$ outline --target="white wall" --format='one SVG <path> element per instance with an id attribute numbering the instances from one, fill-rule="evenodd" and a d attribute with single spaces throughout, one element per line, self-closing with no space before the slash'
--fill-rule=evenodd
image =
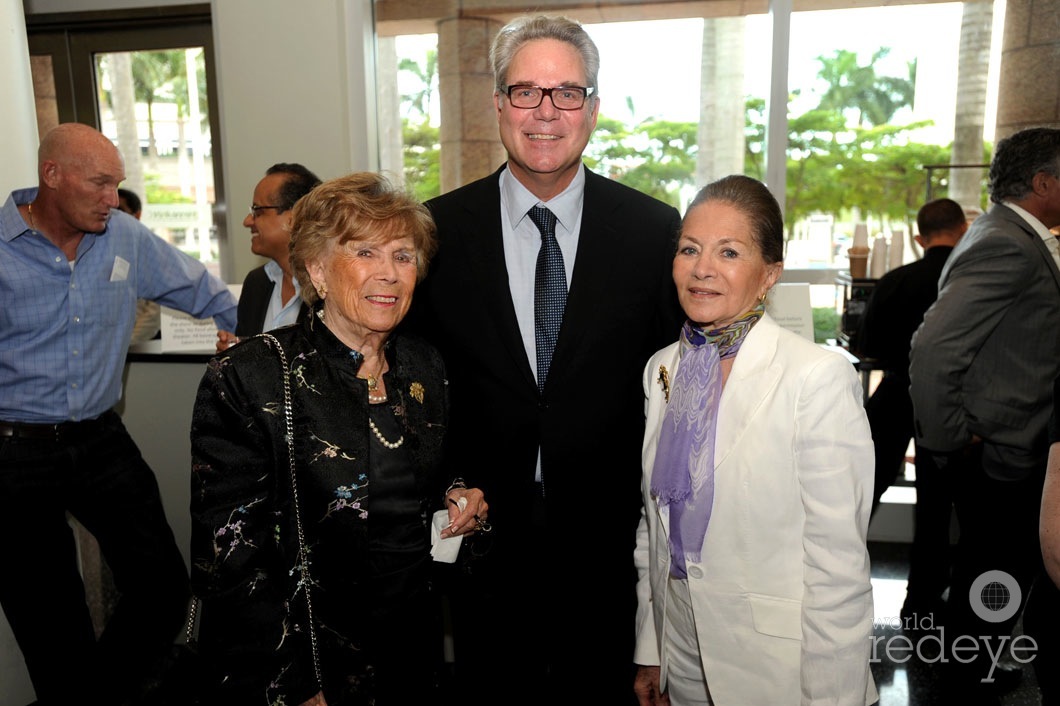
<path id="1" fill-rule="evenodd" d="M 4 77 L 5 92 L 10 89 L 8 106 L 26 106 L 25 110 L 0 110 L 0 133 L 6 137 L 0 144 L 0 162 L 6 166 L 0 172 L 0 199 L 5 200 L 9 191 L 36 183 L 36 148 L 38 140 L 28 49 L 24 29 L 23 7 L 20 0 L 0 0 L 0 36 L 7 40 L 0 43 L 0 72 Z M 32 701 L 34 694 L 19 650 L 6 620 L 0 612 L 0 706 L 21 706 Z M 3 580 L 12 580 L 13 567 L 7 567 Z"/>
<path id="2" fill-rule="evenodd" d="M 379 168 L 374 130 L 374 73 L 371 0 L 308 0 L 296 3 L 285 0 L 214 0 L 212 7 L 220 102 L 220 117 L 225 181 L 230 208 L 227 217 L 229 250 L 222 254 L 226 280 L 239 283 L 247 271 L 261 262 L 249 252 L 249 242 L 242 224 L 255 186 L 267 167 L 276 162 L 300 162 L 326 180 L 355 170 Z"/>

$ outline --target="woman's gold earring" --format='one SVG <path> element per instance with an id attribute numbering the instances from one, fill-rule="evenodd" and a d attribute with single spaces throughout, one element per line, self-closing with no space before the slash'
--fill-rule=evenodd
<path id="1" fill-rule="evenodd" d="M 314 288 L 315 288 L 320 299 L 325 299 L 327 294 L 327 286 L 323 283 L 318 284 L 314 284 Z"/>

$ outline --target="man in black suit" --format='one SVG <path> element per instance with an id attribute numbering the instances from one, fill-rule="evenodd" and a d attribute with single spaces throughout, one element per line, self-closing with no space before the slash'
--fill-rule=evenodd
<path id="1" fill-rule="evenodd" d="M 217 352 L 222 351 L 242 338 L 252 336 L 294 322 L 308 310 L 300 298 L 300 288 L 289 264 L 289 254 L 291 209 L 300 198 L 320 183 L 320 179 L 303 165 L 296 163 L 279 163 L 270 167 L 255 188 L 252 204 L 243 224 L 252 234 L 251 249 L 254 254 L 269 258 L 270 262 L 250 271 L 245 278 L 240 295 L 235 332 L 218 331 Z"/>
<path id="2" fill-rule="evenodd" d="M 872 510 L 876 510 L 882 496 L 904 466 L 908 445 L 913 436 L 913 407 L 909 392 L 909 359 L 910 341 L 928 309 L 937 298 L 939 276 L 953 248 L 968 228 L 966 216 L 959 203 L 947 198 L 929 201 L 918 210 L 916 240 L 924 250 L 922 259 L 895 269 L 883 276 L 874 288 L 861 323 L 857 344 L 857 354 L 874 359 L 884 375 L 866 404 L 875 450 L 875 482 Z M 901 616 L 919 624 L 940 611 L 942 595 L 949 583 L 949 531 L 952 501 L 948 488 L 934 474 L 917 472 L 915 481 L 917 497 L 906 601 Z M 916 455 L 918 467 L 930 460 Z"/>
<path id="3" fill-rule="evenodd" d="M 941 274 L 939 295 L 914 337 L 910 357 L 910 376 L 918 457 L 929 453 L 939 474 L 952 489 L 960 531 L 945 619 L 948 693 L 955 703 L 998 704 L 1000 685 L 1011 684 L 1011 676 L 994 667 L 994 657 L 1005 648 L 1035 578 L 1043 570 L 1038 525 L 1048 445 L 1047 425 L 1053 408 L 1053 382 L 1060 374 L 1060 248 L 1050 229 L 1060 224 L 1060 129 L 1032 128 L 1013 134 L 997 143 L 989 174 L 992 209 L 977 219 L 953 251 Z"/>
<path id="4" fill-rule="evenodd" d="M 502 28 L 491 49 L 499 130 L 509 160 L 496 173 L 428 202 L 439 228 L 440 250 L 415 297 L 410 323 L 442 350 L 452 386 L 448 462 L 472 485 L 486 492 L 493 531 L 473 541 L 470 554 L 481 554 L 485 538 L 493 544 L 484 558 L 472 559 L 452 593 L 457 677 L 481 704 L 560 698 L 566 702 L 620 704 L 632 701 L 635 582 L 632 558 L 639 515 L 640 452 L 644 427 L 644 400 L 640 377 L 650 354 L 676 339 L 682 320 L 671 275 L 674 239 L 681 218 L 675 209 L 587 170 L 580 158 L 598 118 L 598 50 L 580 25 L 564 17 L 523 17 Z M 534 306 L 544 287 L 536 272 L 547 264 L 548 229 L 561 249 L 565 292 L 561 292 L 562 324 L 553 348 L 547 345 L 548 316 Z M 542 205 L 554 216 L 554 226 L 538 226 L 529 211 Z"/>

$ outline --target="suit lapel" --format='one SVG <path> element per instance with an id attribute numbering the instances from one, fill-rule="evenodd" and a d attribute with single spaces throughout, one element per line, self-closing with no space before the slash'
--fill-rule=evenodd
<path id="1" fill-rule="evenodd" d="M 999 217 L 1004 219 L 1019 227 L 1024 233 L 1031 237 L 1039 253 L 1047 263 L 1047 265 L 1056 283 L 1060 288 L 1060 269 L 1045 243 L 1035 230 L 1025 221 L 1021 215 L 1006 207 L 999 210 Z"/>
<path id="2" fill-rule="evenodd" d="M 503 245 L 500 204 L 499 177 L 504 166 L 489 179 L 484 181 L 480 191 L 468 192 L 468 197 L 463 204 L 468 216 L 458 236 L 461 245 L 460 249 L 472 269 L 472 276 L 483 285 L 482 294 L 488 313 L 488 320 L 494 322 L 493 328 L 507 355 L 511 357 L 523 378 L 536 389 L 536 380 L 521 337 L 512 298 Z"/>
<path id="3" fill-rule="evenodd" d="M 606 291 L 616 259 L 629 251 L 622 243 L 623 233 L 615 224 L 615 212 L 620 204 L 606 188 L 606 178 L 596 175 L 583 166 L 586 175 L 581 222 L 572 280 L 569 287 L 564 317 L 546 385 L 561 384 L 572 357 L 582 348 L 580 344 L 586 333 L 596 322 L 606 320 L 600 314 L 601 292 Z"/>
<path id="4" fill-rule="evenodd" d="M 768 393 L 777 385 L 781 375 L 780 365 L 775 363 L 779 328 L 767 314 L 749 332 L 738 354 L 723 391 L 719 406 L 719 422 L 717 430 L 715 453 L 715 469 L 720 466 L 746 433 L 759 422 L 756 416 Z"/>

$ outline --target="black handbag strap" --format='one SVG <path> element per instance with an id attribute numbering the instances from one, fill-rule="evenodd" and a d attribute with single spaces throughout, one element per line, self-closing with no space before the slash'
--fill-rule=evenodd
<path id="1" fill-rule="evenodd" d="M 320 661 L 311 594 L 312 583 L 309 566 L 309 554 L 307 550 L 298 499 L 298 487 L 294 447 L 294 430 L 292 400 L 290 385 L 290 370 L 286 355 L 278 340 L 270 334 L 266 333 L 261 335 L 276 352 L 281 362 L 284 404 L 285 441 L 287 445 L 293 508 L 297 536 L 302 590 L 304 590 L 308 616 L 308 628 L 315 676 L 319 687 L 322 685 Z"/>

